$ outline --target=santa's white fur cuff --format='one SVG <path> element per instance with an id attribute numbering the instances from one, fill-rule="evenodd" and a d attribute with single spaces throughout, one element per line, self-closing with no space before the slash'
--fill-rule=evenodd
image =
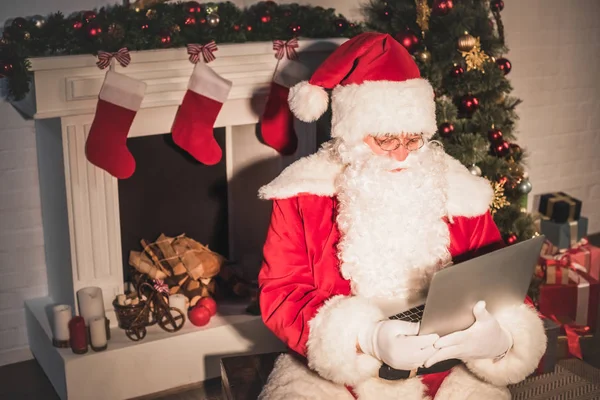
<path id="1" fill-rule="evenodd" d="M 385 317 L 379 308 L 364 298 L 357 297 L 335 296 L 326 302 L 319 310 L 316 316 L 309 322 L 310 330 L 307 345 L 307 355 L 309 367 L 317 372 L 324 378 L 340 384 L 353 385 L 364 381 L 369 378 L 376 376 L 382 363 L 372 356 L 357 352 L 357 340 L 359 333 L 369 325 L 385 319 Z"/>

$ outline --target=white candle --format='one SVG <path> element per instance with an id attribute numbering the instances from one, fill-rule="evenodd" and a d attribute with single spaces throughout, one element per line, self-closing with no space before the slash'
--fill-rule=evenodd
<path id="1" fill-rule="evenodd" d="M 187 298 L 187 297 L 182 294 L 173 294 L 169 296 L 169 306 L 177 308 L 185 315 L 183 316 L 187 315 L 187 311 L 189 306 L 189 302 Z M 171 313 L 174 317 L 178 315 L 177 313 L 172 311 Z"/>
<path id="2" fill-rule="evenodd" d="M 79 305 L 79 313 L 84 319 L 87 327 L 89 325 L 91 319 L 97 317 L 105 318 L 105 310 L 102 291 L 99 287 L 86 287 L 78 291 L 77 294 Z"/>
<path id="3" fill-rule="evenodd" d="M 107 345 L 107 339 L 106 332 L 105 319 L 102 315 L 102 317 L 94 317 L 90 319 L 90 324 L 89 326 L 92 349 L 96 350 L 96 351 L 104 349 Z"/>
<path id="4" fill-rule="evenodd" d="M 72 317 L 72 311 L 71 306 L 62 304 L 53 307 L 53 329 L 54 339 L 58 341 L 68 341 L 70 337 L 68 324 Z"/>

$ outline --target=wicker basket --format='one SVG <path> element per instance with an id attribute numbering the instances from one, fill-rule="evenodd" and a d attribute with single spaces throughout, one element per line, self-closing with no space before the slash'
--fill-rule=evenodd
<path id="1" fill-rule="evenodd" d="M 147 302 L 141 301 L 135 305 L 119 305 L 116 299 L 114 299 L 113 304 L 118 322 L 118 326 L 122 329 L 126 330 L 131 328 L 134 322 L 137 320 L 136 324 L 139 325 L 145 326 L 149 325 L 149 321 L 150 307 L 145 307 Z M 139 318 L 138 318 L 141 312 L 143 315 Z"/>

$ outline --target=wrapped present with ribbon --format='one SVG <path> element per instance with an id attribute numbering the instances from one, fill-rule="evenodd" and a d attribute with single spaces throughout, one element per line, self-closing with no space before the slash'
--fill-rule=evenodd
<path id="1" fill-rule="evenodd" d="M 546 239 L 543 244 L 542 247 L 540 254 L 542 256 L 553 256 L 559 254 L 559 248 Z"/>
<path id="2" fill-rule="evenodd" d="M 568 272 L 570 282 L 566 285 L 560 284 L 545 284 L 540 287 L 539 306 L 539 311 L 544 315 L 549 317 L 554 315 L 564 321 L 572 321 L 572 325 L 587 327 L 592 330 L 596 328 L 598 306 L 600 299 L 600 282 L 592 277 L 586 272 L 584 267 L 577 263 L 571 262 Z"/>
<path id="3" fill-rule="evenodd" d="M 569 249 L 568 252 L 571 260 L 583 266 L 588 274 L 592 276 L 595 280 L 600 280 L 600 248 L 587 243 L 587 241 L 583 241 L 582 245 Z"/>
<path id="4" fill-rule="evenodd" d="M 569 275 L 570 265 L 569 257 L 562 257 L 556 258 L 553 256 L 540 256 L 536 269 L 536 275 L 542 279 L 545 284 L 550 284 L 567 285 L 570 281 Z"/>
<path id="5" fill-rule="evenodd" d="M 551 220 L 557 223 L 564 223 L 570 221 L 577 221 L 580 217 L 582 202 L 579 200 L 563 192 L 555 192 L 557 193 L 552 193 L 541 195 L 538 211 L 543 215 L 547 217 Z"/>
<path id="6" fill-rule="evenodd" d="M 588 218 L 584 217 L 580 217 L 578 220 L 561 223 L 554 222 L 548 219 L 542 219 L 540 222 L 541 233 L 555 246 L 560 250 L 565 250 L 577 246 L 578 243 L 587 236 L 588 222 Z"/>

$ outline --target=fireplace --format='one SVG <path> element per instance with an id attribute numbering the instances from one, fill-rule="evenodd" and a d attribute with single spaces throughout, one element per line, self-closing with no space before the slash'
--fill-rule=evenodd
<path id="1" fill-rule="evenodd" d="M 232 90 L 215 123 L 215 134 L 224 152 L 220 165 L 209 167 L 195 164 L 170 142 L 170 128 L 193 68 L 184 49 L 133 52 L 131 64 L 126 68 L 117 67 L 118 71 L 145 81 L 148 85 L 145 98 L 129 133 L 128 144 L 137 160 L 136 174 L 128 181 L 120 181 L 86 161 L 84 148 L 104 74 L 95 66 L 96 58 L 88 55 L 31 59 L 31 67 L 34 79 L 30 96 L 13 106 L 35 119 L 38 152 L 49 296 L 25 302 L 30 347 L 61 397 L 86 398 L 86 393 L 102 393 L 104 398 L 119 399 L 139 396 L 197 382 L 219 375 L 219 358 L 225 355 L 258 353 L 283 349 L 282 345 L 266 328 L 259 317 L 245 313 L 245 304 L 223 304 L 209 325 L 199 328 L 189 325 L 173 335 L 151 330 L 143 341 L 131 343 L 117 326 L 112 304 L 116 295 L 122 293 L 127 268 L 124 255 L 144 235 L 185 233 L 223 253 L 249 279 L 255 278 L 260 267 L 262 247 L 272 205 L 257 198 L 257 190 L 280 173 L 282 169 L 298 158 L 313 153 L 327 135 L 318 131 L 318 124 L 295 124 L 300 146 L 294 156 L 281 156 L 261 142 L 257 133 L 257 125 L 276 63 L 270 42 L 219 45 L 218 59 L 210 65 L 215 71 L 233 82 Z M 112 327 L 108 350 L 79 356 L 51 346 L 52 333 L 46 310 L 54 304 L 67 303 L 77 310 L 76 291 L 89 285 L 102 288 L 106 312 Z M 152 183 L 149 170 L 166 164 L 202 185 L 209 192 L 192 190 L 184 195 L 205 203 L 206 213 L 195 213 L 181 226 L 167 209 L 184 207 L 177 202 L 168 203 L 169 196 L 155 198 L 158 183 Z M 303 63 L 313 69 L 345 39 L 300 40 L 299 54 Z M 165 375 L 159 364 L 172 362 L 176 367 Z M 164 183 L 165 190 L 178 190 Z M 134 209 L 142 201 L 145 209 Z"/>

